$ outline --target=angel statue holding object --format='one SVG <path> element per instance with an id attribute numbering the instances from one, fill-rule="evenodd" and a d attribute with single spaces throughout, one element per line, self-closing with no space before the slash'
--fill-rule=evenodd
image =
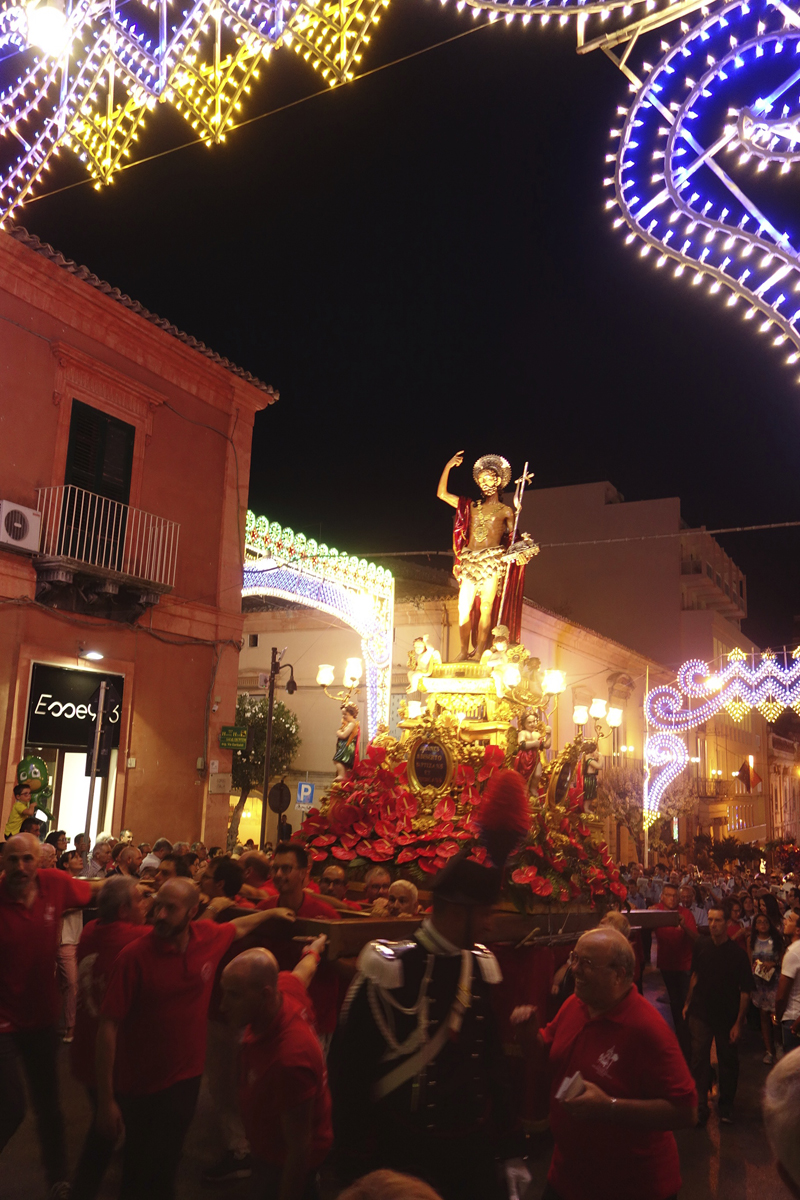
<path id="1" fill-rule="evenodd" d="M 525 780 L 531 792 L 535 792 L 544 769 L 544 752 L 550 748 L 552 740 L 551 726 L 539 724 L 535 713 L 529 711 L 523 716 L 518 734 L 518 751 L 513 761 L 513 767 Z"/>
<path id="2" fill-rule="evenodd" d="M 420 635 L 414 639 L 413 649 L 408 656 L 408 662 L 409 670 L 407 674 L 409 682 L 407 693 L 412 694 L 419 690 L 420 681 L 432 674 L 434 666 L 441 663 L 441 657 L 438 651 L 428 646 L 428 635 Z"/>
<path id="3" fill-rule="evenodd" d="M 342 722 L 336 733 L 337 742 L 333 760 L 336 765 L 336 782 L 343 782 L 348 778 L 358 758 L 358 744 L 360 732 L 360 725 L 358 721 L 358 705 L 350 701 L 342 705 Z"/>
<path id="4" fill-rule="evenodd" d="M 459 600 L 460 652 L 456 661 L 463 661 L 471 656 L 470 642 L 476 657 L 480 658 L 488 646 L 492 628 L 501 622 L 509 628 L 512 643 L 519 640 L 520 631 L 524 566 L 539 550 L 526 533 L 515 542 L 516 529 L 525 485 L 531 478 L 526 469 L 517 483 L 512 508 L 502 502 L 502 492 L 511 479 L 511 467 L 504 457 L 492 454 L 481 456 L 473 466 L 473 476 L 482 493 L 482 499 L 476 502 L 448 492 L 449 471 L 462 464 L 464 455 L 461 450 L 446 463 L 437 490 L 437 497 L 456 509 L 453 544 L 454 556 L 454 574 L 459 583 Z"/>

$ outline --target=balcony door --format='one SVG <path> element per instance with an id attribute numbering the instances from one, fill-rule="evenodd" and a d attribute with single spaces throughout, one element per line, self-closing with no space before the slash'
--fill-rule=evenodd
<path id="1" fill-rule="evenodd" d="M 127 511 L 125 507 L 129 502 L 135 433 L 135 427 L 82 402 L 73 399 L 65 479 L 66 488 L 61 520 L 60 539 L 62 555 L 117 572 L 122 572 Z"/>

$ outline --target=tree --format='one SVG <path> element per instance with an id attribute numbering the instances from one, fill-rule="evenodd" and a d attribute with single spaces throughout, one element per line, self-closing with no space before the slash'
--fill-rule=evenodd
<path id="1" fill-rule="evenodd" d="M 231 815 L 227 838 L 227 848 L 230 853 L 236 845 L 241 817 L 251 788 L 263 785 L 268 703 L 266 698 L 243 694 L 237 698 L 236 725 L 248 728 L 248 749 L 233 752 L 232 775 L 232 787 L 241 789 L 241 794 Z M 270 759 L 270 778 L 279 777 L 288 771 L 300 747 L 299 724 L 297 715 L 280 702 L 275 702 L 273 712 L 272 739 Z"/>
<path id="2" fill-rule="evenodd" d="M 639 861 L 643 863 L 644 855 L 643 800 L 644 784 L 644 775 L 642 771 L 624 767 L 613 767 L 603 770 L 600 776 L 594 810 L 598 816 L 611 819 L 625 827 L 636 845 Z M 670 822 L 675 818 L 692 812 L 697 802 L 697 794 L 693 783 L 688 778 L 681 776 L 666 789 L 660 804 L 659 814 L 663 822 Z M 665 845 L 672 840 L 671 835 L 663 840 Z"/>

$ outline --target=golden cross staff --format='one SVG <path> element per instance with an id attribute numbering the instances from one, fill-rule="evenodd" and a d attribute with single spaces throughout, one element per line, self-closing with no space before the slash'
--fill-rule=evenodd
<path id="1" fill-rule="evenodd" d="M 527 460 L 524 466 L 522 475 L 515 482 L 516 486 L 514 496 L 515 520 L 509 549 L 513 548 L 516 538 L 523 495 L 526 485 L 532 481 L 534 474 L 528 470 L 529 464 Z M 499 619 L 501 618 L 507 589 L 508 579 L 511 564 L 508 560 L 505 569 L 504 581 L 499 610 Z"/>

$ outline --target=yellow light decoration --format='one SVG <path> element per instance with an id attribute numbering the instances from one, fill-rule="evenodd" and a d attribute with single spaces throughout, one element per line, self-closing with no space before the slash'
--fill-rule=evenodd
<path id="1" fill-rule="evenodd" d="M 758 709 L 769 723 L 774 722 L 783 710 L 785 706 L 773 698 L 769 698 L 757 706 Z"/>
<path id="2" fill-rule="evenodd" d="M 750 706 L 738 699 L 732 699 L 723 705 L 735 723 L 740 723 L 744 717 L 750 710 Z"/>
<path id="3" fill-rule="evenodd" d="M 77 155 L 98 187 L 111 182 L 117 170 L 133 156 L 139 133 L 159 102 L 171 103 L 206 145 L 223 141 L 273 50 L 290 46 L 333 87 L 352 80 L 361 57 L 360 50 L 389 0 L 288 0 L 278 5 L 252 0 L 192 0 L 177 12 L 167 0 L 133 0 L 121 8 L 76 0 L 67 16 L 59 6 L 64 0 L 35 0 L 27 10 L 16 6 L 0 10 L 0 50 L 10 45 L 23 52 L 39 49 L 18 80 L 0 94 L 0 133 L 25 129 L 25 141 L 18 135 L 8 140 L 17 153 L 0 161 L 0 223 L 10 216 L 28 199 L 62 146 Z"/>

